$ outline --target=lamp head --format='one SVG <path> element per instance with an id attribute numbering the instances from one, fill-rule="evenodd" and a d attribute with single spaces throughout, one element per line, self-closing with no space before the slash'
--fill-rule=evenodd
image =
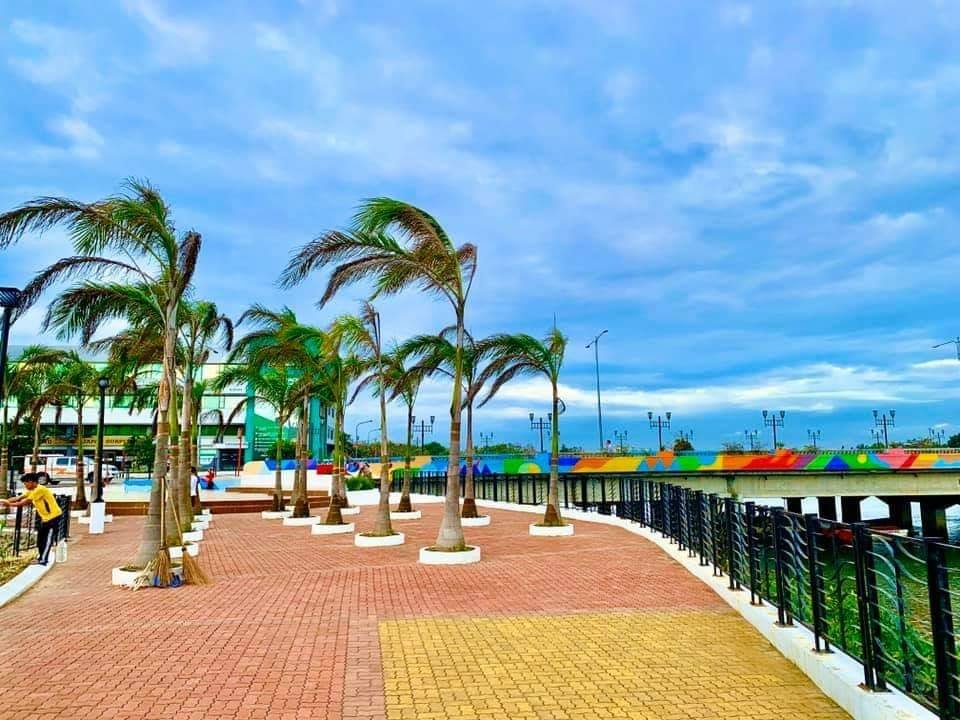
<path id="1" fill-rule="evenodd" d="M 532 423 L 534 419 L 534 413 L 532 412 L 529 413 L 529 418 Z"/>
<path id="2" fill-rule="evenodd" d="M 415 415 L 411 415 L 410 418 L 411 425 L 415 424 L 416 420 L 416 416 Z"/>
<path id="3" fill-rule="evenodd" d="M 648 411 L 648 419 L 652 421 L 653 415 L 652 411 Z"/>
<path id="4" fill-rule="evenodd" d="M 107 377 L 101 376 L 97 382 L 99 389 L 102 391 L 106 390 L 109 385 L 109 381 Z"/>
<path id="5" fill-rule="evenodd" d="M 895 410 L 891 409 L 890 412 L 890 417 L 893 418 L 895 417 Z"/>
<path id="6" fill-rule="evenodd" d="M 780 414 L 781 421 L 785 416 L 785 411 L 783 410 L 781 410 L 779 414 Z"/>
<path id="7" fill-rule="evenodd" d="M 433 424 L 435 420 L 435 416 L 433 415 L 431 415 L 430 418 L 430 422 L 431 426 Z"/>
<path id="8" fill-rule="evenodd" d="M 768 416 L 768 412 L 767 410 L 763 410 L 762 413 L 763 418 L 766 419 Z"/>
<path id="9" fill-rule="evenodd" d="M 548 422 L 551 422 L 552 420 L 552 413 L 548 411 L 547 416 Z"/>
<path id="10" fill-rule="evenodd" d="M 672 415 L 672 411 L 668 411 L 665 413 L 667 421 L 670 421 Z"/>
<path id="11" fill-rule="evenodd" d="M 19 307 L 23 292 L 20 289 L 12 287 L 0 287 L 0 308 L 9 308 L 14 309 Z"/>
<path id="12" fill-rule="evenodd" d="M 878 412 L 875 408 L 873 411 L 873 415 L 875 419 L 876 418 L 878 417 Z"/>

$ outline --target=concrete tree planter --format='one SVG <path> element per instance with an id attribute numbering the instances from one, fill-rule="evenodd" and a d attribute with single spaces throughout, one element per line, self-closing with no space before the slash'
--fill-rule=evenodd
<path id="1" fill-rule="evenodd" d="M 351 523 L 333 524 L 324 524 L 322 523 L 314 524 L 311 529 L 311 534 L 316 535 L 329 535 L 355 533 L 355 523 Z"/>
<path id="2" fill-rule="evenodd" d="M 435 565 L 461 565 L 479 562 L 481 558 L 481 552 L 478 546 L 469 547 L 465 550 L 452 552 L 437 550 L 427 547 L 420 549 L 419 556 L 419 562 L 422 564 Z"/>
<path id="3" fill-rule="evenodd" d="M 119 567 L 112 569 L 112 584 L 116 586 L 129 586 L 133 584 L 137 577 L 142 574 L 143 570 L 128 570 Z M 182 578 L 182 566 L 174 566 L 171 573 Z"/>
<path id="4" fill-rule="evenodd" d="M 414 520 L 421 519 L 422 515 L 421 510 L 416 510 L 414 511 L 405 512 L 391 511 L 390 515 L 391 520 Z"/>
<path id="5" fill-rule="evenodd" d="M 405 543 L 405 537 L 404 533 L 396 533 L 386 536 L 375 536 L 359 533 L 354 536 L 356 547 L 385 547 L 401 545 Z"/>
<path id="6" fill-rule="evenodd" d="M 284 510 L 282 511 L 261 511 L 261 518 L 266 520 L 283 519 L 288 518 L 292 516 L 292 510 Z"/>
<path id="7" fill-rule="evenodd" d="M 352 506 L 350 507 L 344 507 L 340 508 L 340 512 L 342 516 L 346 516 L 357 515 L 360 513 L 360 506 Z"/>
<path id="8" fill-rule="evenodd" d="M 89 525 L 91 517 L 87 515 L 83 515 L 78 518 L 80 524 L 85 525 Z M 113 522 L 113 514 L 108 514 L 104 516 L 104 522 L 109 523 Z M 73 515 L 72 511 L 70 515 Z"/>
<path id="9" fill-rule="evenodd" d="M 184 543 L 189 542 L 198 542 L 203 540 L 203 530 L 195 530 L 194 531 L 186 532 L 182 533 L 182 539 Z"/>
<path id="10" fill-rule="evenodd" d="M 491 521 L 491 517 L 488 515 L 484 516 L 480 516 L 473 518 L 461 518 L 461 527 L 481 527 L 490 525 Z"/>
<path id="11" fill-rule="evenodd" d="M 538 524 L 530 524 L 529 529 L 530 536 L 549 537 L 553 537 L 574 536 L 574 527 L 571 523 L 559 526 L 546 526 Z"/>
<path id="12" fill-rule="evenodd" d="M 323 521 L 323 517 L 319 516 L 308 516 L 310 517 L 303 518 L 285 517 L 281 523 L 285 526 L 307 526 L 316 524 Z"/>
<path id="13" fill-rule="evenodd" d="M 203 531 L 209 529 L 209 523 L 205 521 L 199 520 L 194 520 L 192 523 L 192 530 L 196 531 L 197 530 Z"/>
<path id="14" fill-rule="evenodd" d="M 187 550 L 187 554 L 193 557 L 197 557 L 200 552 L 200 543 L 191 543 L 187 542 L 185 546 Z M 182 559 L 182 552 L 183 548 L 180 546 L 174 546 L 169 548 L 171 559 Z"/>

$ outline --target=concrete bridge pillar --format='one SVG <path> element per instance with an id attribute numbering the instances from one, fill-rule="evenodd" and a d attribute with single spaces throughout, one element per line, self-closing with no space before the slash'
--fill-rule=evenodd
<path id="1" fill-rule="evenodd" d="M 802 514 L 802 498 L 798 497 L 785 497 L 787 511 L 793 513 Z"/>
<path id="2" fill-rule="evenodd" d="M 860 504 L 862 498 L 858 496 L 841 496 L 840 500 L 841 508 L 841 518 L 844 523 L 860 522 L 862 519 Z"/>
<path id="3" fill-rule="evenodd" d="M 926 537 L 934 537 L 947 538 L 947 530 L 945 512 L 945 506 L 941 498 L 933 498 L 923 498 L 920 503 L 921 507 L 922 535 Z"/>
<path id="4" fill-rule="evenodd" d="M 884 499 L 888 506 L 890 519 L 898 528 L 903 529 L 912 530 L 913 526 L 912 511 L 910 498 L 906 497 L 890 497 Z"/>
<path id="5" fill-rule="evenodd" d="M 837 520 L 837 511 L 836 498 L 833 496 L 817 496 L 818 506 L 818 514 L 822 519 Z"/>

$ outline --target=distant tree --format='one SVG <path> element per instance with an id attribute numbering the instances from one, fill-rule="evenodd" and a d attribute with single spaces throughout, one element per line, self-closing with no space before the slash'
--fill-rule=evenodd
<path id="1" fill-rule="evenodd" d="M 960 448 L 960 432 L 949 437 L 946 444 L 950 448 Z"/>
<path id="2" fill-rule="evenodd" d="M 513 443 L 496 443 L 484 447 L 478 448 L 478 452 L 484 454 L 522 454 L 524 449 L 521 445 Z"/>
<path id="3" fill-rule="evenodd" d="M 425 444 L 422 449 L 423 454 L 434 456 L 439 456 L 448 454 L 448 449 L 440 443 L 435 441 L 432 441 Z"/>
<path id="4" fill-rule="evenodd" d="M 583 448 L 580 446 L 569 446 L 563 443 L 560 448 L 560 453 L 578 453 L 583 452 Z"/>
<path id="5" fill-rule="evenodd" d="M 729 454 L 742 454 L 744 451 L 744 447 L 742 443 L 733 441 L 730 441 L 722 443 L 721 448 L 722 452 Z"/>
<path id="6" fill-rule="evenodd" d="M 149 468 L 155 456 L 155 444 L 153 438 L 147 435 L 133 435 L 126 440 L 124 450 L 129 467 L 138 469 Z"/>
<path id="7" fill-rule="evenodd" d="M 687 439 L 682 437 L 676 439 L 673 444 L 673 452 L 693 451 L 694 447 L 691 442 Z"/>
<path id="8" fill-rule="evenodd" d="M 264 455 L 269 458 L 292 459 L 296 457 L 296 445 L 292 440 L 285 440 L 274 441 Z M 277 451 L 277 443 L 280 443 L 279 454 Z"/>
<path id="9" fill-rule="evenodd" d="M 806 454 L 814 454 L 818 453 L 822 449 L 810 444 L 809 444 L 800 448 L 799 452 Z"/>

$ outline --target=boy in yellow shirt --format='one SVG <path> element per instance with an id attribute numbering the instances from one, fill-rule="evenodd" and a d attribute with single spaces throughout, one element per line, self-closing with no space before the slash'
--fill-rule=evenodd
<path id="1" fill-rule="evenodd" d="M 62 512 L 53 493 L 46 487 L 39 485 L 37 473 L 26 473 L 19 478 L 27 491 L 21 496 L 7 500 L 0 499 L 0 506 L 13 507 L 19 507 L 32 503 L 38 516 L 37 529 L 37 537 L 38 565 L 48 565 L 49 555 L 55 541 L 59 538 L 62 519 Z"/>

